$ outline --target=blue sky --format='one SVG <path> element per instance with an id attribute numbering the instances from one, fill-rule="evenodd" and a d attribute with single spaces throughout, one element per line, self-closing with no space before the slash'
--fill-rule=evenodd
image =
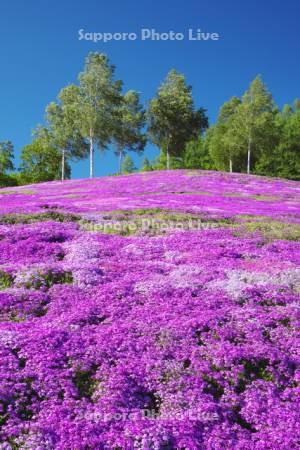
<path id="1" fill-rule="evenodd" d="M 234 95 L 241 95 L 255 76 L 260 72 L 280 107 L 299 96 L 300 64 L 299 59 L 300 49 L 299 28 L 300 6 L 299 0 L 246 1 L 234 0 L 126 0 L 84 0 L 0 0 L 0 140 L 12 140 L 15 145 L 17 156 L 25 144 L 30 142 L 32 129 L 39 123 L 43 123 L 45 106 L 55 99 L 60 89 L 69 83 L 76 82 L 78 73 L 82 70 L 85 58 L 89 51 L 107 52 L 111 61 L 117 67 L 116 76 L 124 81 L 126 89 L 135 89 L 141 92 L 145 102 L 155 95 L 156 89 L 172 67 L 186 75 L 188 83 L 192 85 L 196 106 L 206 107 L 211 124 L 215 121 L 220 105 Z M 160 32 L 177 31 L 187 35 L 188 28 L 220 33 L 220 41 L 140 41 L 116 41 L 95 43 L 78 39 L 78 29 L 94 32 L 131 32 L 139 34 L 142 28 L 153 28 Z M 97 154 L 95 171 L 96 177 L 117 171 L 117 160 L 111 150 L 104 155 Z M 73 177 L 82 178 L 88 176 L 88 161 L 73 164 Z M 147 156 L 152 157 L 157 154 L 157 149 L 149 145 L 146 151 Z"/>

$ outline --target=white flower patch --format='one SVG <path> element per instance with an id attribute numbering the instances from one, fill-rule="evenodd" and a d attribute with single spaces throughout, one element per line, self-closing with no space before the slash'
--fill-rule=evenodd
<path id="1" fill-rule="evenodd" d="M 17 333 L 13 331 L 7 330 L 2 330 L 0 336 L 0 344 L 1 344 L 7 347 L 12 348 L 14 347 L 17 337 Z"/>
<path id="2" fill-rule="evenodd" d="M 69 243 L 65 244 L 66 255 L 63 264 L 66 269 L 71 271 L 73 276 L 74 282 L 81 287 L 93 286 L 98 284 L 102 278 L 102 271 L 99 265 L 99 256 L 101 248 L 96 238 L 91 235 L 85 235 L 81 236 L 76 240 Z"/>
<path id="3" fill-rule="evenodd" d="M 168 251 L 164 253 L 164 256 L 167 261 L 174 263 L 178 263 L 182 261 L 183 259 L 183 255 L 181 252 L 177 251 Z"/>
<path id="4" fill-rule="evenodd" d="M 142 248 L 137 245 L 132 243 L 133 244 L 129 244 L 123 248 L 123 251 L 128 254 L 132 254 L 137 256 L 142 255 L 144 253 Z"/>
<path id="5" fill-rule="evenodd" d="M 213 288 L 221 288 L 231 296 L 234 298 L 238 298 L 241 294 L 243 290 L 252 286 L 263 286 L 271 284 L 274 285 L 284 285 L 293 288 L 300 288 L 300 268 L 296 268 L 275 272 L 273 274 L 262 272 L 250 272 L 238 270 L 226 271 L 226 279 L 214 281 L 208 284 L 208 287 Z"/>
<path id="6" fill-rule="evenodd" d="M 194 288 L 199 287 L 200 283 L 199 278 L 200 273 L 201 275 L 201 269 L 194 265 L 182 265 L 182 266 L 174 268 L 170 273 L 165 275 L 161 274 L 155 276 L 148 280 L 141 281 L 135 284 L 135 291 L 141 293 L 148 293 L 160 290 L 171 288 Z"/>

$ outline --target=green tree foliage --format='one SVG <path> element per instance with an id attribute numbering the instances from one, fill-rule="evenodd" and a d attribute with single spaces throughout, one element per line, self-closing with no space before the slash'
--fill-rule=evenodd
<path id="1" fill-rule="evenodd" d="M 14 149 L 13 145 L 11 141 L 4 141 L 0 143 L 0 187 L 13 186 L 18 185 L 14 174 L 10 172 L 14 169 L 14 162 L 13 164 L 14 156 Z"/>
<path id="2" fill-rule="evenodd" d="M 9 171 L 10 171 L 14 170 L 14 166 L 13 162 L 14 156 L 14 149 L 13 145 L 11 141 L 2 141 L 4 142 L 0 142 L 0 174 L 4 175 L 5 174 Z"/>
<path id="3" fill-rule="evenodd" d="M 228 130 L 227 137 L 234 147 L 247 156 L 247 172 L 249 175 L 251 168 L 251 164 L 256 162 L 264 148 L 268 145 L 275 127 L 274 101 L 271 94 L 267 89 L 259 74 L 253 81 L 248 89 L 243 96 L 241 104 L 236 108 L 235 112 L 230 121 L 230 125 Z"/>
<path id="4" fill-rule="evenodd" d="M 75 126 L 79 131 L 81 135 L 89 144 L 90 172 L 90 177 L 94 177 L 94 151 L 96 146 L 100 149 L 105 149 L 108 143 L 111 141 L 119 115 L 119 107 L 122 101 L 121 91 L 122 87 L 122 81 L 114 81 L 114 77 L 115 67 L 109 63 L 108 57 L 104 54 L 94 53 L 90 53 L 86 60 L 84 71 L 79 74 L 79 86 L 71 85 L 66 87 L 60 94 L 60 99 L 63 103 L 65 112 L 71 116 L 71 120 L 75 119 Z"/>
<path id="5" fill-rule="evenodd" d="M 289 105 L 285 105 L 282 111 L 277 114 L 277 132 L 279 136 L 278 142 L 272 151 L 262 153 L 262 154 L 256 166 L 256 173 L 264 175 L 275 176 L 292 179 L 300 181 L 300 107 L 299 109 L 296 100 L 293 107 Z"/>
<path id="6" fill-rule="evenodd" d="M 229 136 L 234 116 L 238 107 L 241 105 L 241 100 L 237 97 L 232 97 L 230 100 L 224 103 L 219 112 L 217 123 L 208 130 L 206 134 L 205 147 L 207 148 L 216 168 L 220 170 L 228 170 L 232 172 L 234 166 L 236 170 L 238 170 L 237 165 L 239 165 L 240 153 L 241 153 L 239 145 Z"/>
<path id="7" fill-rule="evenodd" d="M 49 140 L 44 137 L 36 137 L 31 144 L 27 145 L 22 149 L 21 156 L 21 184 L 29 183 L 44 182 L 61 178 L 61 152 L 51 144 Z M 66 161 L 65 173 L 67 178 L 70 178 L 71 170 L 69 165 Z"/>
<path id="8" fill-rule="evenodd" d="M 129 174 L 134 172 L 137 170 L 132 159 L 130 155 L 126 155 L 122 163 L 122 173 L 127 174 Z"/>
<path id="9" fill-rule="evenodd" d="M 204 140 L 201 136 L 196 140 L 194 140 L 187 143 L 183 157 L 183 167 L 189 169 L 194 169 L 211 170 L 215 168 L 214 164 L 208 150 Z"/>
<path id="10" fill-rule="evenodd" d="M 145 157 L 142 163 L 141 170 L 141 172 L 145 172 L 152 171 L 153 169 L 153 168 L 148 158 L 146 157 Z"/>
<path id="11" fill-rule="evenodd" d="M 300 101 L 299 99 L 295 99 L 294 104 L 294 108 L 295 112 L 299 112 L 300 110 Z"/>
<path id="12" fill-rule="evenodd" d="M 19 184 L 18 178 L 18 174 L 15 173 L 7 174 L 0 173 L 0 188 L 16 186 Z"/>
<path id="13" fill-rule="evenodd" d="M 222 170 L 237 171 L 250 173 L 251 167 L 253 172 L 257 173 L 263 166 L 262 161 L 268 153 L 270 156 L 279 143 L 280 137 L 280 127 L 278 123 L 278 111 L 275 106 L 272 96 L 263 82 L 260 76 L 256 76 L 249 88 L 241 98 L 233 97 L 220 108 L 220 110 L 217 123 L 206 133 L 206 144 L 217 169 Z M 288 108 L 285 108 L 285 114 L 289 114 Z"/>
<path id="14" fill-rule="evenodd" d="M 174 170 L 178 169 L 183 168 L 183 164 L 182 157 L 183 159 L 183 154 L 179 157 L 169 155 L 169 158 L 165 152 L 160 152 L 160 154 L 155 158 L 154 159 L 152 163 L 153 170 L 165 170 L 168 166 Z"/>
<path id="15" fill-rule="evenodd" d="M 82 137 L 75 125 L 75 116 L 72 116 L 71 112 L 64 103 L 60 102 L 61 103 L 51 102 L 46 109 L 46 115 L 49 131 L 50 143 L 61 152 L 61 179 L 64 180 L 66 173 L 66 161 L 84 159 L 88 154 L 88 146 Z"/>
<path id="16" fill-rule="evenodd" d="M 278 147 L 279 158 L 278 165 L 276 172 L 276 175 L 286 178 L 291 178 L 300 181 L 300 108 L 298 108 L 285 120 L 283 128 L 283 132 L 280 143 Z"/>
<path id="17" fill-rule="evenodd" d="M 141 103 L 139 95 L 136 91 L 130 90 L 123 96 L 122 101 L 119 107 L 118 116 L 114 128 L 113 135 L 116 148 L 116 153 L 119 158 L 119 173 L 122 173 L 122 163 L 124 154 L 127 150 L 142 153 L 146 144 L 146 137 L 142 130 L 145 124 L 145 112 Z"/>
<path id="18" fill-rule="evenodd" d="M 13 173 L 13 146 L 10 141 L 0 142 L 0 187 L 4 186 L 69 178 L 71 171 L 69 162 L 90 157 L 90 177 L 94 176 L 94 149 L 105 150 L 110 144 L 119 158 L 119 173 L 131 173 L 137 170 L 128 152 L 133 151 L 139 154 L 143 152 L 148 136 L 152 142 L 160 148 L 160 155 L 151 162 L 145 157 L 141 171 L 184 168 L 191 169 L 215 169 L 283 177 L 300 180 L 300 100 L 296 99 L 292 105 L 284 105 L 281 111 L 275 105 L 271 94 L 259 75 L 254 79 L 242 97 L 233 97 L 221 107 L 216 124 L 208 129 L 208 120 L 203 108 L 196 110 L 192 95 L 192 88 L 186 84 L 185 76 L 172 69 L 159 87 L 156 96 L 150 101 L 146 113 L 136 91 L 131 90 L 123 94 L 121 80 L 115 80 L 115 69 L 105 54 L 91 53 L 86 58 L 84 70 L 78 77 L 78 85 L 71 84 L 61 90 L 57 101 L 49 104 L 46 109 L 46 126 L 39 126 L 35 129 L 33 142 L 23 148 L 21 158 L 22 162 L 19 173 Z M 147 135 L 144 130 L 147 123 Z"/>
<path id="19" fill-rule="evenodd" d="M 207 146 L 207 141 L 201 136 L 197 139 L 191 141 L 187 143 L 183 152 L 180 157 L 170 156 L 170 162 L 173 169 L 195 169 L 212 170 L 216 168 L 214 163 L 209 153 Z M 154 160 L 151 164 L 147 158 L 143 161 L 141 171 L 158 170 L 164 170 L 166 166 L 166 160 L 167 158 L 165 153 L 160 153 Z"/>
<path id="20" fill-rule="evenodd" d="M 161 153 L 166 154 L 166 168 L 170 169 L 170 158 L 173 157 L 177 158 L 182 156 L 187 142 L 198 137 L 203 130 L 208 126 L 208 121 L 204 109 L 195 110 L 192 94 L 192 88 L 186 84 L 185 77 L 174 70 L 171 70 L 166 79 L 159 88 L 156 97 L 150 101 L 149 107 L 147 112 L 148 124 L 148 134 L 151 141 L 161 149 Z"/>

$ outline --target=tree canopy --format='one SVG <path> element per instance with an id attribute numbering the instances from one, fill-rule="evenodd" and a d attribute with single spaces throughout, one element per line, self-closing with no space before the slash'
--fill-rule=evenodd
<path id="1" fill-rule="evenodd" d="M 159 88 L 156 97 L 150 101 L 147 113 L 148 123 L 148 134 L 151 141 L 160 148 L 162 152 L 166 154 L 167 169 L 170 169 L 170 156 L 177 157 L 182 155 L 184 151 L 186 143 L 194 138 L 197 138 L 208 125 L 208 121 L 203 108 L 196 110 L 194 104 L 192 93 L 192 88 L 186 84 L 184 75 L 177 73 L 176 70 L 171 70 L 164 81 Z"/>
<path id="2" fill-rule="evenodd" d="M 0 142 L 0 174 L 5 174 L 9 171 L 15 170 L 14 169 L 14 165 L 13 161 L 14 157 L 14 149 L 13 145 L 11 141 L 2 141 L 4 142 Z"/>

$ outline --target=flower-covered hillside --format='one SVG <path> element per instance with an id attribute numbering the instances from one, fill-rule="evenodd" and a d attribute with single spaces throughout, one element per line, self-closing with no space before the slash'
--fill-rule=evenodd
<path id="1" fill-rule="evenodd" d="M 139 174 L 121 177 L 48 183 L 0 191 L 0 449 L 142 450 L 297 449 L 300 442 L 300 183 L 242 175 L 195 171 L 175 171 Z"/>
<path id="2" fill-rule="evenodd" d="M 150 208 L 173 209 L 177 211 L 190 211 L 196 213 L 215 215 L 219 217 L 241 214 L 293 217 L 299 215 L 300 187 L 298 182 L 279 179 L 275 179 L 217 172 L 193 171 L 175 171 L 149 172 L 119 177 L 111 177 L 68 181 L 44 183 L 16 188 L 8 188 L 0 190 L 1 213 L 33 213 L 42 212 L 47 208 L 60 208 L 67 212 L 83 214 L 90 214 L 118 210 L 131 210 L 143 208 Z"/>

